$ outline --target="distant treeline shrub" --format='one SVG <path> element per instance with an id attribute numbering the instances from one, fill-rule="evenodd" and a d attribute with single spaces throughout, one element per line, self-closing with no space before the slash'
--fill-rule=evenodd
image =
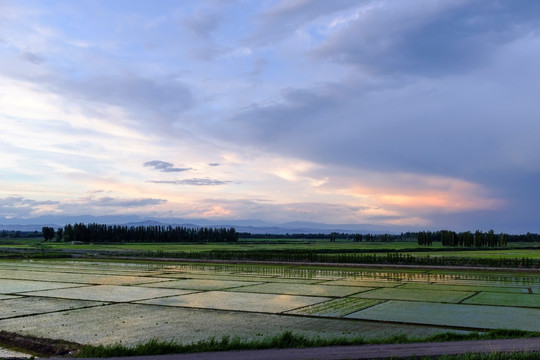
<path id="1" fill-rule="evenodd" d="M 0 238 L 38 238 L 43 236 L 41 232 L 35 231 L 21 231 L 5 230 L 5 229 L 0 231 Z"/>
<path id="2" fill-rule="evenodd" d="M 239 239 L 267 239 L 271 240 L 290 239 L 312 239 L 316 240 L 327 239 L 336 240 L 334 239 L 347 240 L 358 242 L 394 242 L 413 241 L 417 238 L 417 233 L 408 232 L 397 234 L 393 234 L 383 233 L 385 234 L 355 233 L 334 232 L 328 233 L 300 233 L 272 234 L 268 233 L 264 234 L 255 234 L 247 232 L 239 232 Z"/>
<path id="3" fill-rule="evenodd" d="M 506 247 L 508 240 L 519 241 L 523 241 L 521 235 L 509 235 L 502 233 L 496 235 L 492 229 L 487 232 L 476 230 L 474 234 L 469 231 L 457 233 L 453 231 L 445 230 L 431 232 L 429 231 L 419 232 L 417 236 L 418 244 L 424 246 L 430 246 L 435 241 L 440 241 L 443 246 L 462 247 Z M 531 239 L 525 241 L 536 241 L 540 240 L 540 236 L 527 233 Z M 527 238 L 527 234 L 523 237 Z"/>

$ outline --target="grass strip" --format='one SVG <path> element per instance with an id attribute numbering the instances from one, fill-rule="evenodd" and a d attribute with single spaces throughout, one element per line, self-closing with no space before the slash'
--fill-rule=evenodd
<path id="1" fill-rule="evenodd" d="M 456 355 L 446 355 L 434 357 L 413 357 L 414 359 L 427 360 L 435 359 L 440 360 L 536 360 L 540 358 L 540 352 L 511 352 L 509 353 L 471 353 Z"/>
<path id="2" fill-rule="evenodd" d="M 190 344 L 180 344 L 173 341 L 161 341 L 154 339 L 142 344 L 130 347 L 121 344 L 105 345 L 84 345 L 76 357 L 91 357 L 96 358 L 128 356 L 138 356 L 221 351 L 242 350 L 276 349 L 283 348 L 301 348 L 325 346 L 352 345 L 385 344 L 424 342 L 438 342 L 472 340 L 486 340 L 516 338 L 533 337 L 540 336 L 540 333 L 517 330 L 492 330 L 484 333 L 470 333 L 462 334 L 450 332 L 435 335 L 425 338 L 410 338 L 405 335 L 394 336 L 389 338 L 373 340 L 366 340 L 360 337 L 354 338 L 341 337 L 328 339 L 317 337 L 311 337 L 286 331 L 281 334 L 257 340 L 248 340 L 237 337 L 231 338 L 227 336 L 220 339 L 211 338 L 207 340 L 203 340 Z"/>

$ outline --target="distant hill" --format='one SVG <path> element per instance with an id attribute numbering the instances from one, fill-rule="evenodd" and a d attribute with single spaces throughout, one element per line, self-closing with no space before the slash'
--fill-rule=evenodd
<path id="1" fill-rule="evenodd" d="M 0 219 L 0 230 L 19 231 L 40 231 L 45 226 L 52 227 L 56 229 L 67 224 L 84 223 L 95 223 L 111 225 L 142 226 L 180 226 L 192 228 L 205 227 L 221 227 L 228 228 L 233 227 L 239 232 L 246 232 L 257 234 L 329 233 L 333 232 L 346 233 L 399 233 L 403 231 L 414 231 L 413 229 L 405 230 L 392 227 L 366 224 L 330 224 L 311 222 L 301 222 L 273 223 L 256 219 L 228 220 L 215 221 L 207 219 L 158 218 L 143 218 L 131 215 L 94 216 L 90 215 L 72 216 L 56 216 L 44 216 L 28 219 Z"/>

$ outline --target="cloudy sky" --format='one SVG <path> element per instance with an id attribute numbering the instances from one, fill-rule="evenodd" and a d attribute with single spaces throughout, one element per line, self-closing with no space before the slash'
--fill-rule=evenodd
<path id="1" fill-rule="evenodd" d="M 525 0 L 500 1 L 490 0 L 215 0 L 149 1 L 137 0 L 0 0 L 0 219 L 29 218 L 43 215 L 120 214 L 160 217 L 224 219 L 257 219 L 274 222 L 311 221 L 338 224 L 367 224 L 418 229 L 493 230 L 523 233 L 540 231 L 540 1 Z"/>

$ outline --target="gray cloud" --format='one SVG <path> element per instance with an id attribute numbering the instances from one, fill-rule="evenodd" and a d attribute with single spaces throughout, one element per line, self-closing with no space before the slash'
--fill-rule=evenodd
<path id="1" fill-rule="evenodd" d="M 150 161 L 143 164 L 143 166 L 148 167 L 152 167 L 157 170 L 164 172 L 182 172 L 192 170 L 192 168 L 175 168 L 172 163 L 167 162 L 163 161 L 155 160 L 154 161 Z"/>
<path id="2" fill-rule="evenodd" d="M 181 19 L 181 26 L 185 28 L 191 32 L 195 37 L 204 39 L 208 39 L 211 35 L 218 27 L 220 23 L 221 19 L 221 14 L 216 12 L 206 11 L 201 11 Z"/>
<path id="3" fill-rule="evenodd" d="M 138 208 L 144 211 L 147 206 L 161 205 L 168 201 L 164 199 L 146 198 L 116 198 L 104 196 L 105 197 L 95 197 L 91 196 L 78 199 L 75 201 L 68 201 L 58 204 L 57 209 L 61 214 L 103 214 L 104 209 L 109 209 L 110 213 L 121 213 L 134 208 Z"/>
<path id="4" fill-rule="evenodd" d="M 45 205 L 51 205 L 58 204 L 58 201 L 48 201 L 50 200 L 43 201 L 39 201 L 25 198 L 17 196 L 13 196 L 9 197 L 0 199 L 0 207 L 22 207 L 26 206 Z"/>
<path id="5" fill-rule="evenodd" d="M 314 54 L 340 62 L 348 63 L 376 71 L 381 74 L 410 73 L 429 75 L 439 75 L 466 72 L 486 64 L 501 46 L 523 36 L 538 33 L 537 25 L 540 19 L 540 2 L 526 1 L 493 2 L 488 0 L 474 1 L 455 0 L 434 2 L 428 0 L 411 3 L 397 0 L 376 3 L 367 9 L 335 35 L 330 37 Z"/>
<path id="6" fill-rule="evenodd" d="M 213 40 L 214 34 L 219 32 L 219 29 L 227 19 L 228 14 L 227 11 L 230 5 L 235 3 L 235 1 L 210 1 L 209 3 L 197 2 L 204 5 L 180 19 L 180 27 L 186 30 L 193 40 L 193 47 L 187 52 L 193 57 L 198 60 L 207 61 L 213 61 L 230 51 L 232 48 L 217 43 L 217 41 Z"/>
<path id="7" fill-rule="evenodd" d="M 358 5 L 358 0 L 335 0 L 331 1 L 303 0 L 285 0 L 278 3 L 265 11 L 258 16 L 258 26 L 254 33 L 249 36 L 247 42 L 257 45 L 265 45 L 271 42 L 278 41 L 289 35 L 306 23 L 320 17 Z"/>
<path id="8" fill-rule="evenodd" d="M 255 104 L 231 117 L 215 130 L 224 137 L 247 142 L 266 151 L 309 160 L 323 164 L 338 164 L 356 168 L 384 171 L 414 172 L 442 175 L 495 184 L 493 175 L 511 171 L 539 170 L 540 164 L 540 146 L 533 136 L 540 130 L 534 96 L 540 76 L 540 70 L 535 64 L 540 62 L 540 38 L 527 36 L 500 49 L 499 56 L 486 66 L 467 76 L 435 79 L 385 78 L 369 82 L 360 77 L 337 83 L 329 83 L 306 89 L 284 89 L 280 100 L 270 105 Z"/>
<path id="9" fill-rule="evenodd" d="M 123 208 L 128 207 L 142 207 L 150 205 L 157 205 L 162 204 L 167 202 L 167 200 L 161 199 L 148 198 L 130 199 L 121 199 L 109 197 L 102 197 L 95 199 L 90 199 L 87 201 L 85 201 L 85 205 L 89 206 L 108 207 L 118 207 Z"/>
<path id="10" fill-rule="evenodd" d="M 0 198 L 0 216 L 7 217 L 27 218 L 28 217 L 33 216 L 40 206 L 54 205 L 58 205 L 60 203 L 57 201 L 48 201 L 50 200 L 43 201 L 33 200 L 18 196 L 10 196 L 12 197 Z"/>
<path id="11" fill-rule="evenodd" d="M 480 184 L 491 198 L 501 198 L 508 204 L 499 212 L 479 211 L 472 213 L 487 224 L 490 214 L 508 224 L 524 224 L 523 228 L 539 228 L 534 223 L 534 214 L 540 213 L 540 201 L 539 197 L 540 149 L 536 136 L 540 131 L 537 103 L 534 95 L 540 78 L 540 37 L 529 34 L 499 48 L 497 55 L 490 62 L 464 76 L 454 76 L 439 78 L 379 77 L 377 81 L 366 81 L 359 76 L 340 83 L 329 83 L 306 89 L 288 89 L 283 92 L 280 100 L 270 105 L 255 104 L 228 119 L 219 130 L 223 135 L 269 152 L 295 158 L 306 159 L 322 165 L 341 166 L 351 169 L 363 169 L 389 173 L 412 173 L 450 177 Z M 446 214 L 431 214 L 433 220 L 451 218 Z M 473 224 L 475 218 L 464 216 L 463 220 Z"/>
<path id="12" fill-rule="evenodd" d="M 88 99 L 95 100 L 105 103 L 122 106 L 131 111 L 135 111 L 148 115 L 154 114 L 165 117 L 173 116 L 175 120 L 179 114 L 188 109 L 193 105 L 193 100 L 191 92 L 188 87 L 180 82 L 173 79 L 150 79 L 128 74 L 121 76 L 95 76 L 89 77 L 85 80 L 77 82 L 65 80 L 61 83 L 57 83 L 61 91 L 70 92 L 83 96 Z"/>
<path id="13" fill-rule="evenodd" d="M 203 186 L 207 186 L 224 185 L 230 183 L 230 181 L 225 181 L 203 178 L 191 178 L 193 179 L 188 179 L 168 181 L 148 181 L 152 183 L 163 184 L 184 185 Z"/>
<path id="14" fill-rule="evenodd" d="M 36 53 L 30 52 L 25 52 L 20 56 L 24 59 L 36 65 L 38 65 L 44 62 L 45 60 L 46 59 L 42 56 Z"/>

